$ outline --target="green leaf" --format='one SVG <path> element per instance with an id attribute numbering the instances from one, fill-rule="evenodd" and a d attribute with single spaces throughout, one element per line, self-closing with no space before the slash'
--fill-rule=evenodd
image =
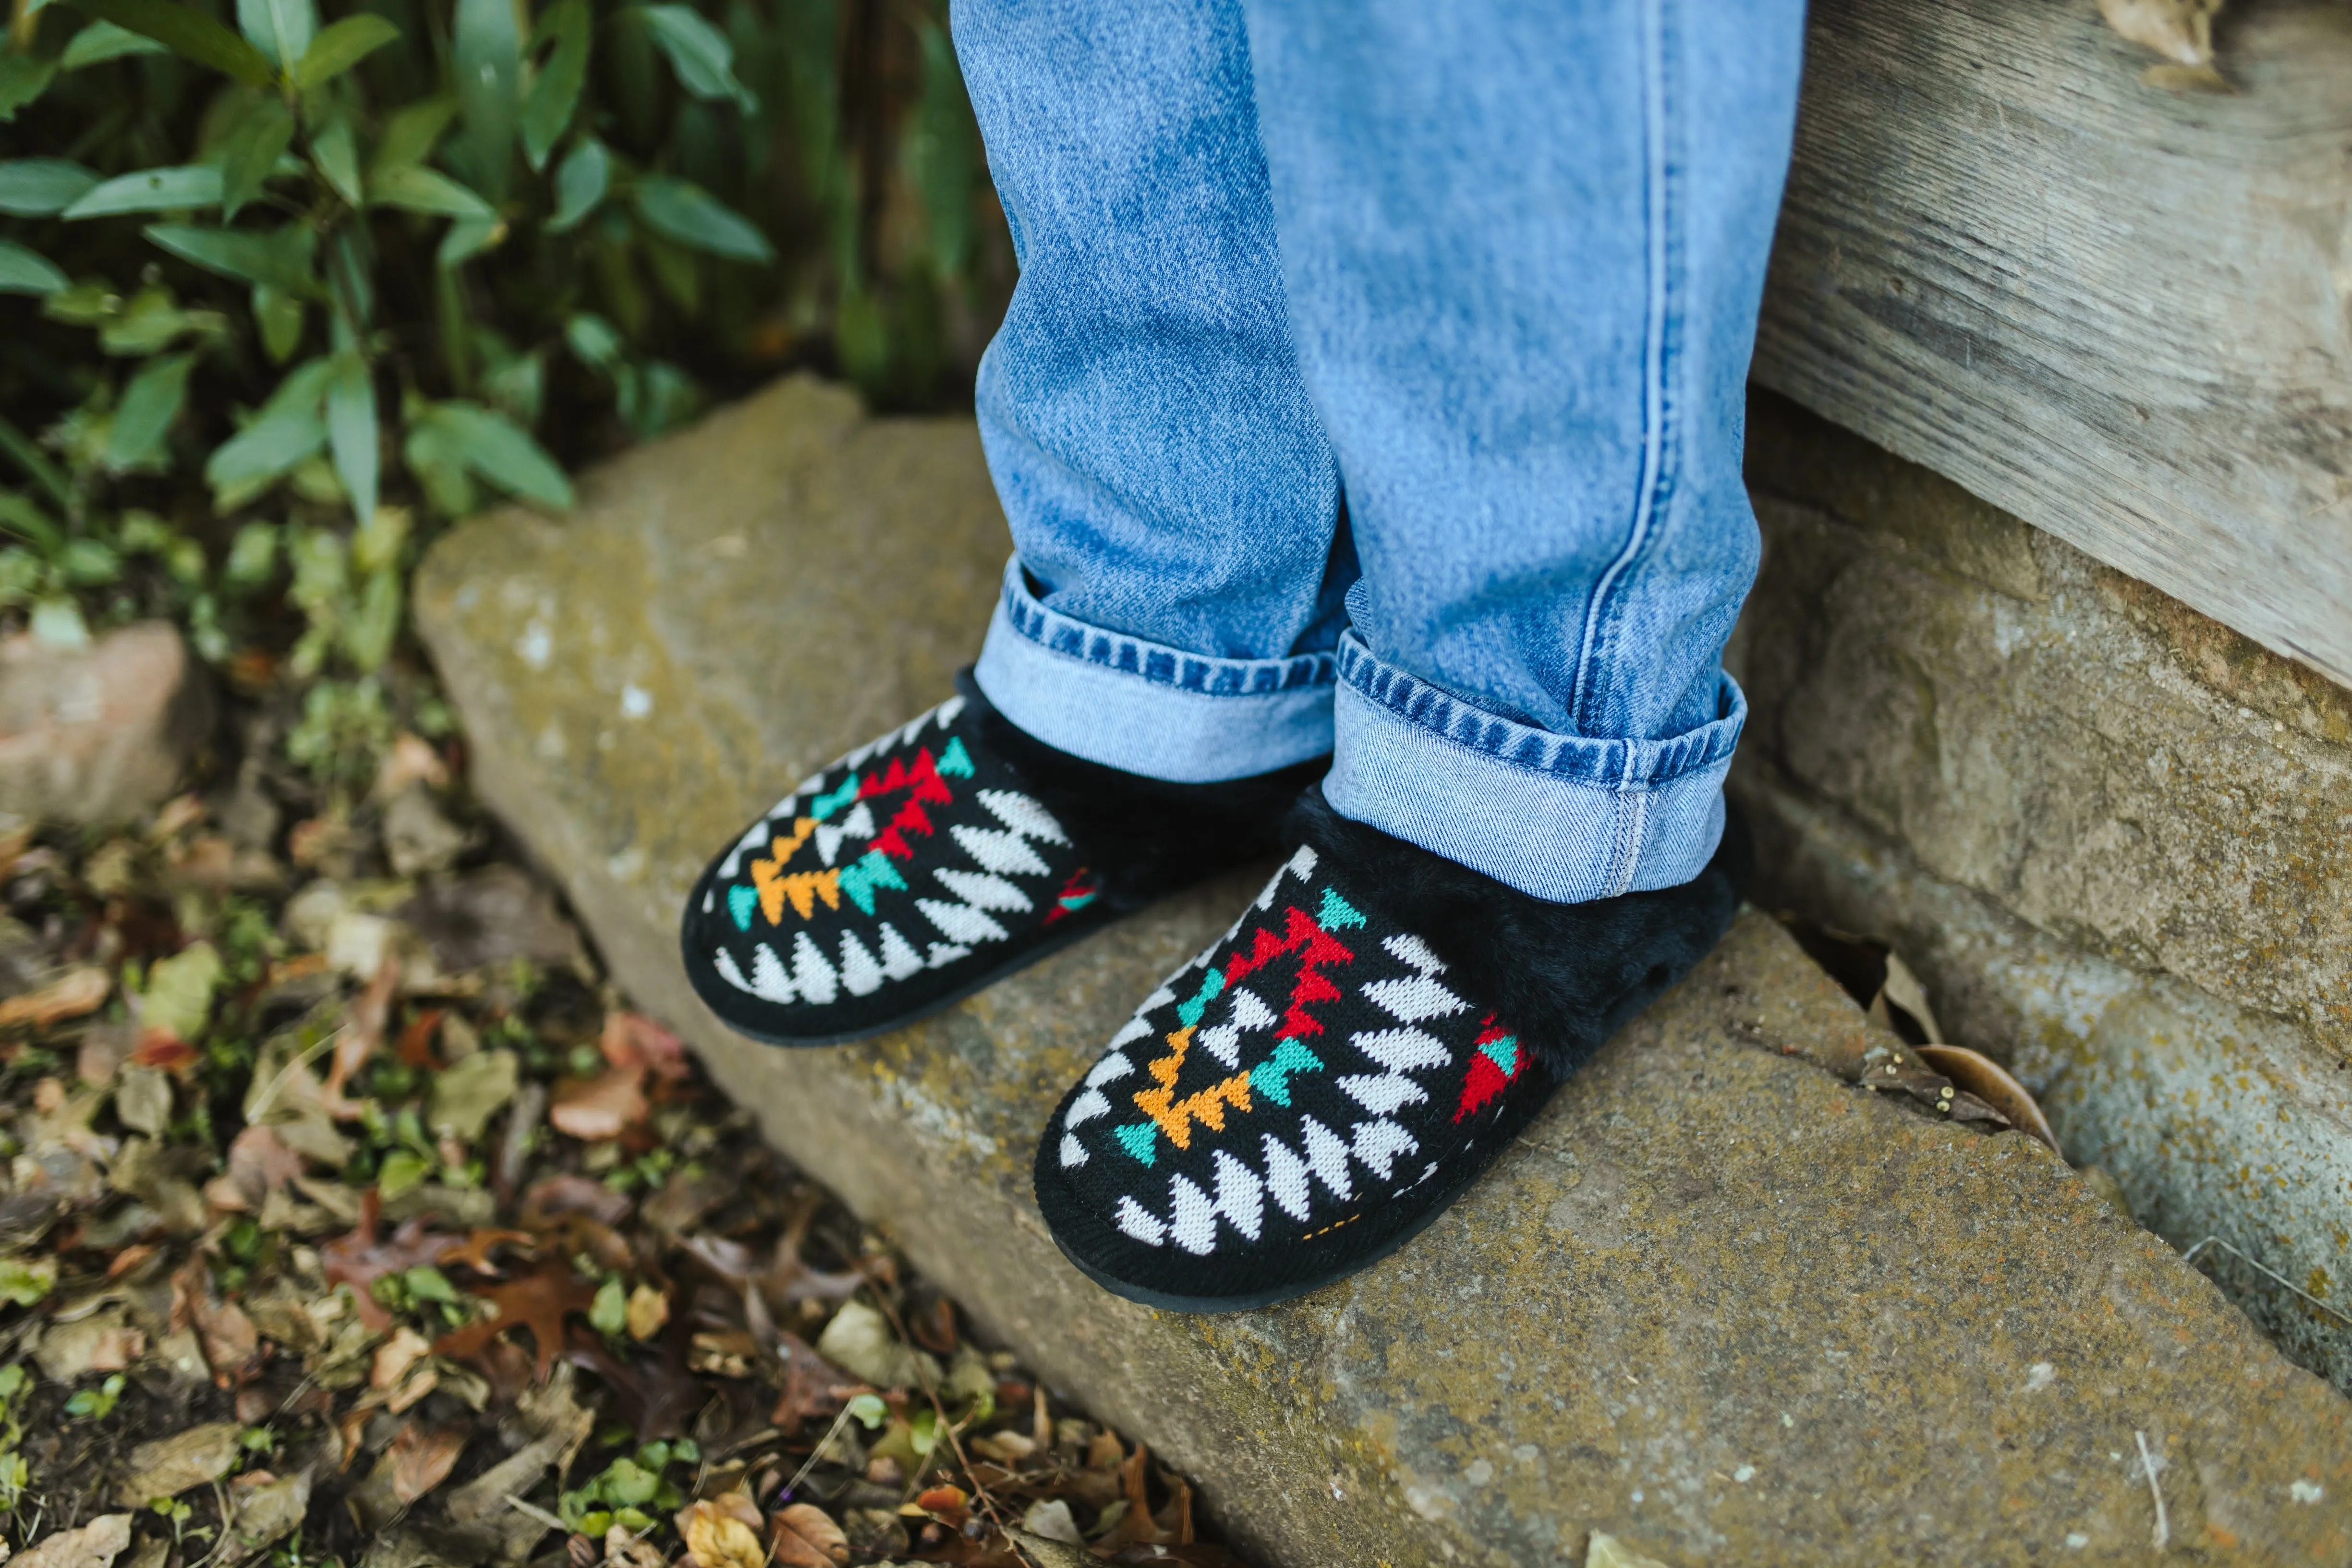
<path id="1" fill-rule="evenodd" d="M 758 109 L 757 100 L 733 75 L 733 45 L 693 7 L 677 3 L 646 6 L 640 11 L 654 40 L 668 59 L 681 85 L 693 96 L 707 100 L 731 99 L 746 114 Z"/>
<path id="2" fill-rule="evenodd" d="M 352 68 L 372 52 L 400 37 L 399 29 L 381 16 L 364 12 L 335 23 L 318 34 L 289 73 L 297 90 L 308 90 Z"/>
<path id="3" fill-rule="evenodd" d="M 260 195 L 266 182 L 277 173 L 279 161 L 290 148 L 295 129 L 294 119 L 281 100 L 272 97 L 257 100 L 223 140 L 214 159 L 222 171 L 223 221 L 233 221 L 240 208 Z"/>
<path id="4" fill-rule="evenodd" d="M 355 350 L 337 355 L 334 373 L 324 397 L 329 440 L 338 477 L 358 519 L 363 522 L 374 516 L 378 501 L 380 436 L 375 392 L 369 366 Z"/>
<path id="5" fill-rule="evenodd" d="M 521 44 L 513 0 L 457 0 L 454 41 L 456 89 L 463 110 L 467 165 L 478 183 L 493 200 L 502 200 L 507 193 L 510 160 L 520 112 Z"/>
<path id="6" fill-rule="evenodd" d="M 56 63 L 13 51 L 0 50 L 0 122 L 12 122 L 17 110 L 38 98 L 57 74 Z"/>
<path id="7" fill-rule="evenodd" d="M 568 510 L 574 502 L 572 489 L 560 468 L 529 434 L 502 415 L 469 402 L 451 400 L 432 405 L 422 420 L 446 440 L 448 451 L 474 473 L 499 488 L 554 510 Z"/>
<path id="8" fill-rule="evenodd" d="M 667 176 L 649 176 L 638 182 L 635 194 L 638 214 L 650 228 L 677 243 L 723 258 L 758 263 L 772 262 L 775 253 L 768 239 L 748 221 L 692 183 Z"/>
<path id="9" fill-rule="evenodd" d="M 288 69 L 303 57 L 319 27 L 315 0 L 236 0 L 236 11 L 239 30 L 273 65 Z"/>
<path id="10" fill-rule="evenodd" d="M 611 159 L 603 143 L 592 139 L 578 143 L 559 166 L 556 179 L 557 210 L 546 226 L 548 232 L 561 234 L 573 227 L 592 213 L 603 200 L 609 187 Z"/>
<path id="11" fill-rule="evenodd" d="M 460 219 L 451 225 L 436 252 L 436 265 L 444 268 L 454 267 L 494 247 L 506 234 L 503 219 L 475 217 Z"/>
<path id="12" fill-rule="evenodd" d="M 314 133 L 310 140 L 311 161 L 336 194 L 355 209 L 362 205 L 364 196 L 354 135 L 349 121 L 339 117 Z"/>
<path id="13" fill-rule="evenodd" d="M 17 426 L 0 416 L 0 452 L 4 452 L 60 508 L 70 511 L 74 504 L 74 492 L 66 475 Z"/>
<path id="14" fill-rule="evenodd" d="M 130 383 L 115 412 L 105 459 L 109 471 L 118 473 L 153 465 L 162 455 L 171 427 L 184 405 L 189 379 L 196 360 L 193 353 L 160 356 L 148 362 Z"/>
<path id="15" fill-rule="evenodd" d="M 478 194 L 441 173 L 421 164 L 406 164 L 384 170 L 369 192 L 373 204 L 436 216 L 478 219 L 495 219 L 495 209 Z"/>
<path id="16" fill-rule="evenodd" d="M 181 309 L 169 290 L 159 287 L 143 289 L 99 327 L 101 350 L 111 355 L 138 356 L 157 353 L 189 335 L 215 336 L 227 329 L 227 320 L 215 311 Z"/>
<path id="17" fill-rule="evenodd" d="M 385 170 L 423 163 L 431 153 L 457 112 L 457 102 L 451 97 L 438 96 L 406 105 L 388 117 L 376 144 L 372 166 L 379 175 Z"/>
<path id="18" fill-rule="evenodd" d="M 566 340 L 575 356 L 584 363 L 598 369 L 610 369 L 624 348 L 622 337 L 611 324 L 594 314 L 583 312 L 571 316 L 565 325 Z"/>
<path id="19" fill-rule="evenodd" d="M 76 33 L 59 57 L 59 68 L 70 71 L 128 56 L 166 54 L 170 52 L 159 42 L 108 21 L 93 20 Z"/>
<path id="20" fill-rule="evenodd" d="M 532 83 L 523 109 L 520 128 L 527 159 L 534 173 L 543 169 L 553 148 L 573 116 L 585 79 L 593 30 L 586 0 L 561 0 L 545 16 L 541 28 L 555 38 L 553 50 Z"/>
<path id="21" fill-rule="evenodd" d="M 97 174 L 79 164 L 64 159 L 27 158 L 0 161 L 0 212 L 21 216 L 46 216 L 60 213 L 99 183 Z"/>
<path id="22" fill-rule="evenodd" d="M 219 170 L 209 166 L 189 165 L 150 169 L 122 175 L 97 184 L 64 210 L 61 216 L 68 221 L 126 214 L 194 209 L 219 205 L 223 180 Z"/>
<path id="23" fill-rule="evenodd" d="M 150 225 L 142 231 L 147 238 L 160 247 L 195 265 L 235 280 L 268 286 L 292 296 L 315 296 L 320 289 L 310 265 L 312 232 L 299 221 L 272 234 L 173 224 Z"/>
<path id="24" fill-rule="evenodd" d="M 264 285 L 257 285 L 252 293 L 251 309 L 261 336 L 265 352 L 273 363 L 284 363 L 299 345 L 304 319 L 304 303 L 299 298 Z"/>
<path id="25" fill-rule="evenodd" d="M 37 252 L 10 241 L 0 240 L 0 293 L 47 295 L 67 289 L 70 280 L 61 269 Z"/>
<path id="26" fill-rule="evenodd" d="M 12 1258 L 0 1262 L 0 1300 L 22 1307 L 30 1307 L 43 1300 L 55 1286 L 58 1272 L 57 1261 L 52 1258 Z"/>
<path id="27" fill-rule="evenodd" d="M 158 41 L 181 57 L 257 87 L 268 87 L 274 75 L 271 59 L 244 39 L 192 5 L 173 0 L 64 0 L 78 10 Z"/>
<path id="28" fill-rule="evenodd" d="M 592 1327 L 609 1337 L 621 1335 L 626 1329 L 626 1297 L 618 1277 L 608 1277 L 596 1291 L 588 1315 Z M 642 1496 L 615 1497 L 614 1500 L 637 1501 L 649 1500 L 658 1483 L 656 1479 L 625 1459 L 616 1461 L 606 1472 L 605 1479 L 616 1486 L 625 1486 L 641 1478 L 644 1482 Z M 629 1473 L 625 1480 L 614 1481 L 625 1469 Z"/>
<path id="29" fill-rule="evenodd" d="M 278 477 L 318 452 L 328 441 L 320 407 L 334 370 L 334 361 L 323 357 L 308 362 L 289 374 L 250 424 L 213 453 L 205 467 L 205 479 L 219 491 L 252 494 L 258 486 Z"/>
<path id="30" fill-rule="evenodd" d="M 64 544 L 65 535 L 60 526 L 33 501 L 12 491 L 0 490 L 0 527 L 27 541 L 46 554 L 54 554 Z"/>

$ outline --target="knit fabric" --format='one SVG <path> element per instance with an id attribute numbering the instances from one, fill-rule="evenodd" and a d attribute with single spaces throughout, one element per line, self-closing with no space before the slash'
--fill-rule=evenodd
<path id="1" fill-rule="evenodd" d="M 904 1026 L 1073 941 L 1129 910 L 1272 846 L 1281 811 L 1307 778 L 1284 774 L 1211 785 L 1171 786 L 1068 758 L 1014 731 L 965 677 L 956 696 L 805 779 L 709 866 L 689 898 L 680 932 L 685 965 L 699 996 L 733 1028 L 771 1044 L 836 1044 Z M 1178 859 L 1165 847 L 1206 836 L 1223 850 Z"/>
<path id="2" fill-rule="evenodd" d="M 1057 1243 L 1084 1271 L 1115 1292 L 1158 1306 L 1210 1311 L 1259 1305 L 1308 1290 L 1377 1259 L 1423 1226 L 1490 1163 L 1592 1048 L 1706 951 L 1727 925 L 1744 873 L 1721 864 L 1686 888 L 1578 906 L 1548 905 L 1355 824 L 1338 823 L 1311 791 L 1294 852 L 1225 935 L 1148 997 L 1053 1115 L 1034 1163 L 1037 1199 Z M 1519 1010 L 1542 1020 L 1549 1037 L 1531 1040 L 1488 976 L 1514 962 L 1511 942 L 1546 942 L 1564 922 L 1586 933 L 1589 960 L 1540 996 L 1519 995 Z M 1428 924 L 1395 897 L 1446 877 L 1513 918 Z"/>

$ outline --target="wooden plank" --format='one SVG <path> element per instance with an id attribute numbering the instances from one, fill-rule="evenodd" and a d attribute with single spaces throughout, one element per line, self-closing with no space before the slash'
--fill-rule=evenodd
<path id="1" fill-rule="evenodd" d="M 2140 80 L 2149 57 L 2107 33 L 2088 0 L 1816 0 L 1796 157 L 1772 265 L 1756 365 L 1758 379 L 2286 655 L 2352 685 L 2352 6 L 2336 0 L 2233 0 L 2217 29 L 2218 62 L 2239 93 L 2174 95 Z"/>

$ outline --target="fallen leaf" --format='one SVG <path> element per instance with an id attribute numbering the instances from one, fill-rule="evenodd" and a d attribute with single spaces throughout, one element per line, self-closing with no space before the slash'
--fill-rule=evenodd
<path id="1" fill-rule="evenodd" d="M 91 1373 L 126 1370 L 146 1348 L 143 1331 L 129 1324 L 123 1307 L 111 1304 L 77 1321 L 54 1322 L 43 1331 L 34 1355 L 45 1377 L 53 1382 L 68 1383 Z"/>
<path id="2" fill-rule="evenodd" d="M 126 1128 L 155 1137 L 162 1136 L 169 1123 L 173 1100 L 171 1079 L 166 1073 L 151 1068 L 131 1067 L 123 1070 L 115 1090 L 116 1117 Z"/>
<path id="3" fill-rule="evenodd" d="M 185 1042 L 200 1037 L 209 1018 L 214 998 L 225 975 L 225 966 L 216 950 L 208 942 L 197 942 L 175 955 L 156 962 L 149 971 L 145 986 L 135 1001 L 136 1015 L 143 1027 Z"/>
<path id="4" fill-rule="evenodd" d="M 387 1449 L 392 1463 L 391 1482 L 393 1494 L 403 1508 L 413 1503 L 446 1480 L 467 1444 L 470 1430 L 464 1422 L 428 1430 L 414 1420 L 402 1427 Z"/>
<path id="5" fill-rule="evenodd" d="M 395 1058 L 404 1067 L 438 1072 L 444 1068 L 434 1049 L 434 1042 L 446 1015 L 441 1008 L 426 1008 L 418 1013 L 402 1031 L 395 1050 Z"/>
<path id="6" fill-rule="evenodd" d="M 1179 1532 L 1162 1528 L 1150 1511 L 1146 1484 L 1148 1448 L 1140 1441 L 1120 1467 L 1119 1478 L 1126 1508 L 1115 1526 L 1102 1536 L 1097 1544 L 1117 1548 L 1129 1544 L 1160 1545 L 1173 1543 Z"/>
<path id="7" fill-rule="evenodd" d="M 557 1085 L 548 1117 L 554 1128 L 585 1142 L 614 1139 L 629 1127 L 642 1121 L 651 1108 L 643 1091 L 644 1067 L 616 1067 L 591 1079 L 565 1079 Z"/>
<path id="8" fill-rule="evenodd" d="M 1082 1549 L 1086 1543 L 1066 1500 L 1055 1498 L 1034 1502 L 1024 1514 L 1021 1522 L 1023 1529 L 1035 1535 Z"/>
<path id="9" fill-rule="evenodd" d="M 77 1530 L 55 1532 L 14 1559 L 15 1568 L 107 1568 L 131 1542 L 132 1516 L 128 1513 L 104 1515 Z"/>
<path id="10" fill-rule="evenodd" d="M 228 1148 L 226 1174 L 207 1185 L 206 1196 L 216 1207 L 235 1212 L 257 1213 L 271 1191 L 283 1188 L 303 1174 L 302 1161 L 270 1126 L 248 1125 L 238 1133 Z"/>
<path id="11" fill-rule="evenodd" d="M 173 1498 L 192 1488 L 208 1484 L 226 1475 L 239 1458 L 243 1426 L 234 1421 L 205 1424 L 164 1439 L 140 1444 L 130 1456 L 130 1474 L 116 1487 L 115 1500 L 123 1507 L 141 1510 L 158 1500 Z"/>
<path id="12" fill-rule="evenodd" d="M 615 1524 L 608 1528 L 603 1543 L 604 1562 L 607 1568 L 669 1568 L 666 1555 L 651 1542 L 638 1538 L 623 1526 Z"/>
<path id="13" fill-rule="evenodd" d="M 530 1229 L 547 1228 L 555 1219 L 567 1215 L 584 1214 L 609 1226 L 626 1219 L 632 1205 L 628 1197 L 584 1176 L 567 1173 L 554 1175 L 534 1184 L 525 1192 L 517 1214 L 520 1223 Z"/>
<path id="14" fill-rule="evenodd" d="M 520 1081 L 520 1058 L 511 1049 L 483 1050 L 439 1071 L 435 1077 L 427 1121 L 436 1133 L 455 1137 L 469 1144 L 481 1137 L 492 1117 L 515 1099 Z"/>
<path id="15" fill-rule="evenodd" d="M 40 989 L 0 1002 L 0 1028 L 26 1025 L 38 1028 L 93 1012 L 105 1002 L 112 987 L 107 970 L 93 966 L 73 970 Z"/>
<path id="16" fill-rule="evenodd" d="M 308 1512 L 312 1482 L 309 1469 L 279 1479 L 255 1475 L 241 1478 L 231 1489 L 230 1551 L 225 1554 L 233 1562 L 257 1555 L 287 1536 L 301 1524 Z"/>
<path id="17" fill-rule="evenodd" d="M 2053 1130 L 2031 1092 L 1998 1063 L 1970 1048 L 1947 1045 L 1929 1045 L 1916 1047 L 1917 1053 L 1928 1065 L 1950 1079 L 1958 1089 L 1979 1099 L 2015 1126 L 2062 1155 Z"/>
<path id="18" fill-rule="evenodd" d="M 425 888 L 394 912 L 426 942 L 444 973 L 457 973 L 525 958 L 544 968 L 584 968 L 586 952 L 576 930 L 558 912 L 552 897 L 527 873 L 511 865 L 501 864 Z"/>
<path id="19" fill-rule="evenodd" d="M 404 731 L 397 736 L 381 759 L 374 792 L 380 799 L 389 799 L 412 784 L 420 783 L 445 789 L 451 779 L 447 765 L 428 742 L 412 732 Z"/>
<path id="20" fill-rule="evenodd" d="M 331 1114 L 341 1120 L 361 1115 L 361 1105 L 346 1099 L 343 1089 L 382 1044 L 389 1020 L 390 1006 L 399 976 L 399 964 L 391 944 L 387 942 L 362 994 L 351 1004 L 343 1027 L 336 1036 L 322 1096 Z"/>
<path id="21" fill-rule="evenodd" d="M 821 1415 L 830 1416 L 857 1385 L 858 1380 L 826 1360 L 799 1338 L 788 1332 L 778 1333 L 773 1352 L 783 1367 L 782 1388 L 770 1418 L 771 1423 L 789 1432 L 799 1421 Z"/>
<path id="22" fill-rule="evenodd" d="M 881 1312 L 859 1300 L 845 1303 L 827 1324 L 815 1345 L 817 1353 L 876 1387 L 898 1389 L 937 1385 L 941 1371 L 932 1358 L 898 1342 Z"/>
<path id="23" fill-rule="evenodd" d="M 757 1527 L 763 1522 L 748 1499 L 741 1500 L 741 1508 L 730 1506 L 730 1500 L 740 1494 L 730 1494 L 721 1498 L 694 1502 L 676 1516 L 675 1525 L 701 1568 L 761 1568 L 769 1554 L 762 1547 Z M 816 1568 L 829 1568 L 829 1560 L 819 1558 Z M 740 1515 L 746 1508 L 751 1515 L 749 1523 Z"/>
<path id="24" fill-rule="evenodd" d="M 414 1329 L 403 1324 L 376 1349 L 372 1358 L 368 1384 L 372 1389 L 381 1392 L 392 1390 L 400 1384 L 415 1363 L 431 1353 L 431 1343 Z"/>
<path id="25" fill-rule="evenodd" d="M 601 1337 L 583 1328 L 574 1330 L 566 1357 L 572 1364 L 594 1373 L 615 1395 L 617 1415 L 632 1426 L 640 1442 L 686 1436 L 695 1415 L 709 1402 L 709 1391 L 695 1375 L 691 1359 L 681 1348 L 682 1334 L 673 1330 L 657 1342 L 657 1353 L 623 1358 L 607 1348 Z"/>
<path id="26" fill-rule="evenodd" d="M 640 1283 L 632 1291 L 627 1300 L 625 1310 L 626 1329 L 631 1338 L 640 1342 L 650 1339 L 668 1321 L 670 1311 L 669 1300 L 666 1294 L 647 1284 Z"/>
<path id="27" fill-rule="evenodd" d="M 772 1517 L 772 1556 L 782 1568 L 839 1568 L 849 1562 L 850 1549 L 845 1534 L 830 1517 L 821 1510 L 808 1503 L 793 1503 Z"/>
<path id="28" fill-rule="evenodd" d="M 2221 8 L 2221 0 L 2097 0 L 2101 15 L 2117 34 L 2185 67 L 2209 67 L 2212 59 L 2211 31 L 2213 17 Z"/>
<path id="29" fill-rule="evenodd" d="M 667 1081 L 685 1080 L 691 1073 L 681 1039 L 646 1016 L 617 1009 L 607 1014 L 599 1047 L 608 1064 L 616 1068 L 641 1067 Z"/>
<path id="30" fill-rule="evenodd" d="M 1665 1564 L 1655 1559 L 1635 1552 L 1612 1535 L 1595 1531 L 1590 1538 L 1584 1568 L 1666 1568 Z"/>
<path id="31" fill-rule="evenodd" d="M 593 1303 L 595 1287 L 575 1277 L 569 1263 L 559 1258 L 543 1261 L 533 1273 L 509 1281 L 475 1288 L 474 1294 L 498 1307 L 497 1316 L 478 1320 L 445 1335 L 435 1346 L 436 1353 L 461 1360 L 475 1355 L 506 1330 L 523 1326 L 532 1333 L 535 1350 L 534 1378 L 544 1383 L 564 1342 L 563 1323 L 570 1312 L 585 1313 Z"/>
<path id="32" fill-rule="evenodd" d="M 463 1241 L 447 1245 L 436 1260 L 443 1265 L 460 1263 L 488 1277 L 500 1278 L 500 1272 L 489 1255 L 501 1245 L 530 1245 L 532 1237 L 525 1231 L 495 1228 L 473 1230 Z"/>
<path id="33" fill-rule="evenodd" d="M 381 1333 L 393 1327 L 390 1314 L 372 1299 L 371 1287 L 383 1275 L 436 1262 L 455 1238 L 428 1231 L 422 1216 L 404 1223 L 390 1238 L 378 1239 L 381 1202 L 374 1188 L 362 1196 L 360 1221 L 350 1233 L 324 1243 L 319 1248 L 329 1285 L 348 1284 L 352 1287 L 360 1316 L 369 1328 Z"/>

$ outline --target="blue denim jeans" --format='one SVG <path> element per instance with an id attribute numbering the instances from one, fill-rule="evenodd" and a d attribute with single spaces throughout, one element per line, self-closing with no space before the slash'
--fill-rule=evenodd
<path id="1" fill-rule="evenodd" d="M 1744 387 L 1790 137 L 1801 57 L 1802 0 L 955 0 L 954 36 L 1023 271 L 979 376 L 979 425 L 1016 546 L 977 670 L 981 688 L 1018 726 L 1078 756 L 1164 780 L 1234 778 L 1332 752 L 1326 793 L 1339 811 L 1549 900 L 1581 900 L 1685 882 L 1706 865 L 1723 828 L 1722 784 L 1746 710 L 1719 658 L 1760 552 L 1741 473 Z"/>

